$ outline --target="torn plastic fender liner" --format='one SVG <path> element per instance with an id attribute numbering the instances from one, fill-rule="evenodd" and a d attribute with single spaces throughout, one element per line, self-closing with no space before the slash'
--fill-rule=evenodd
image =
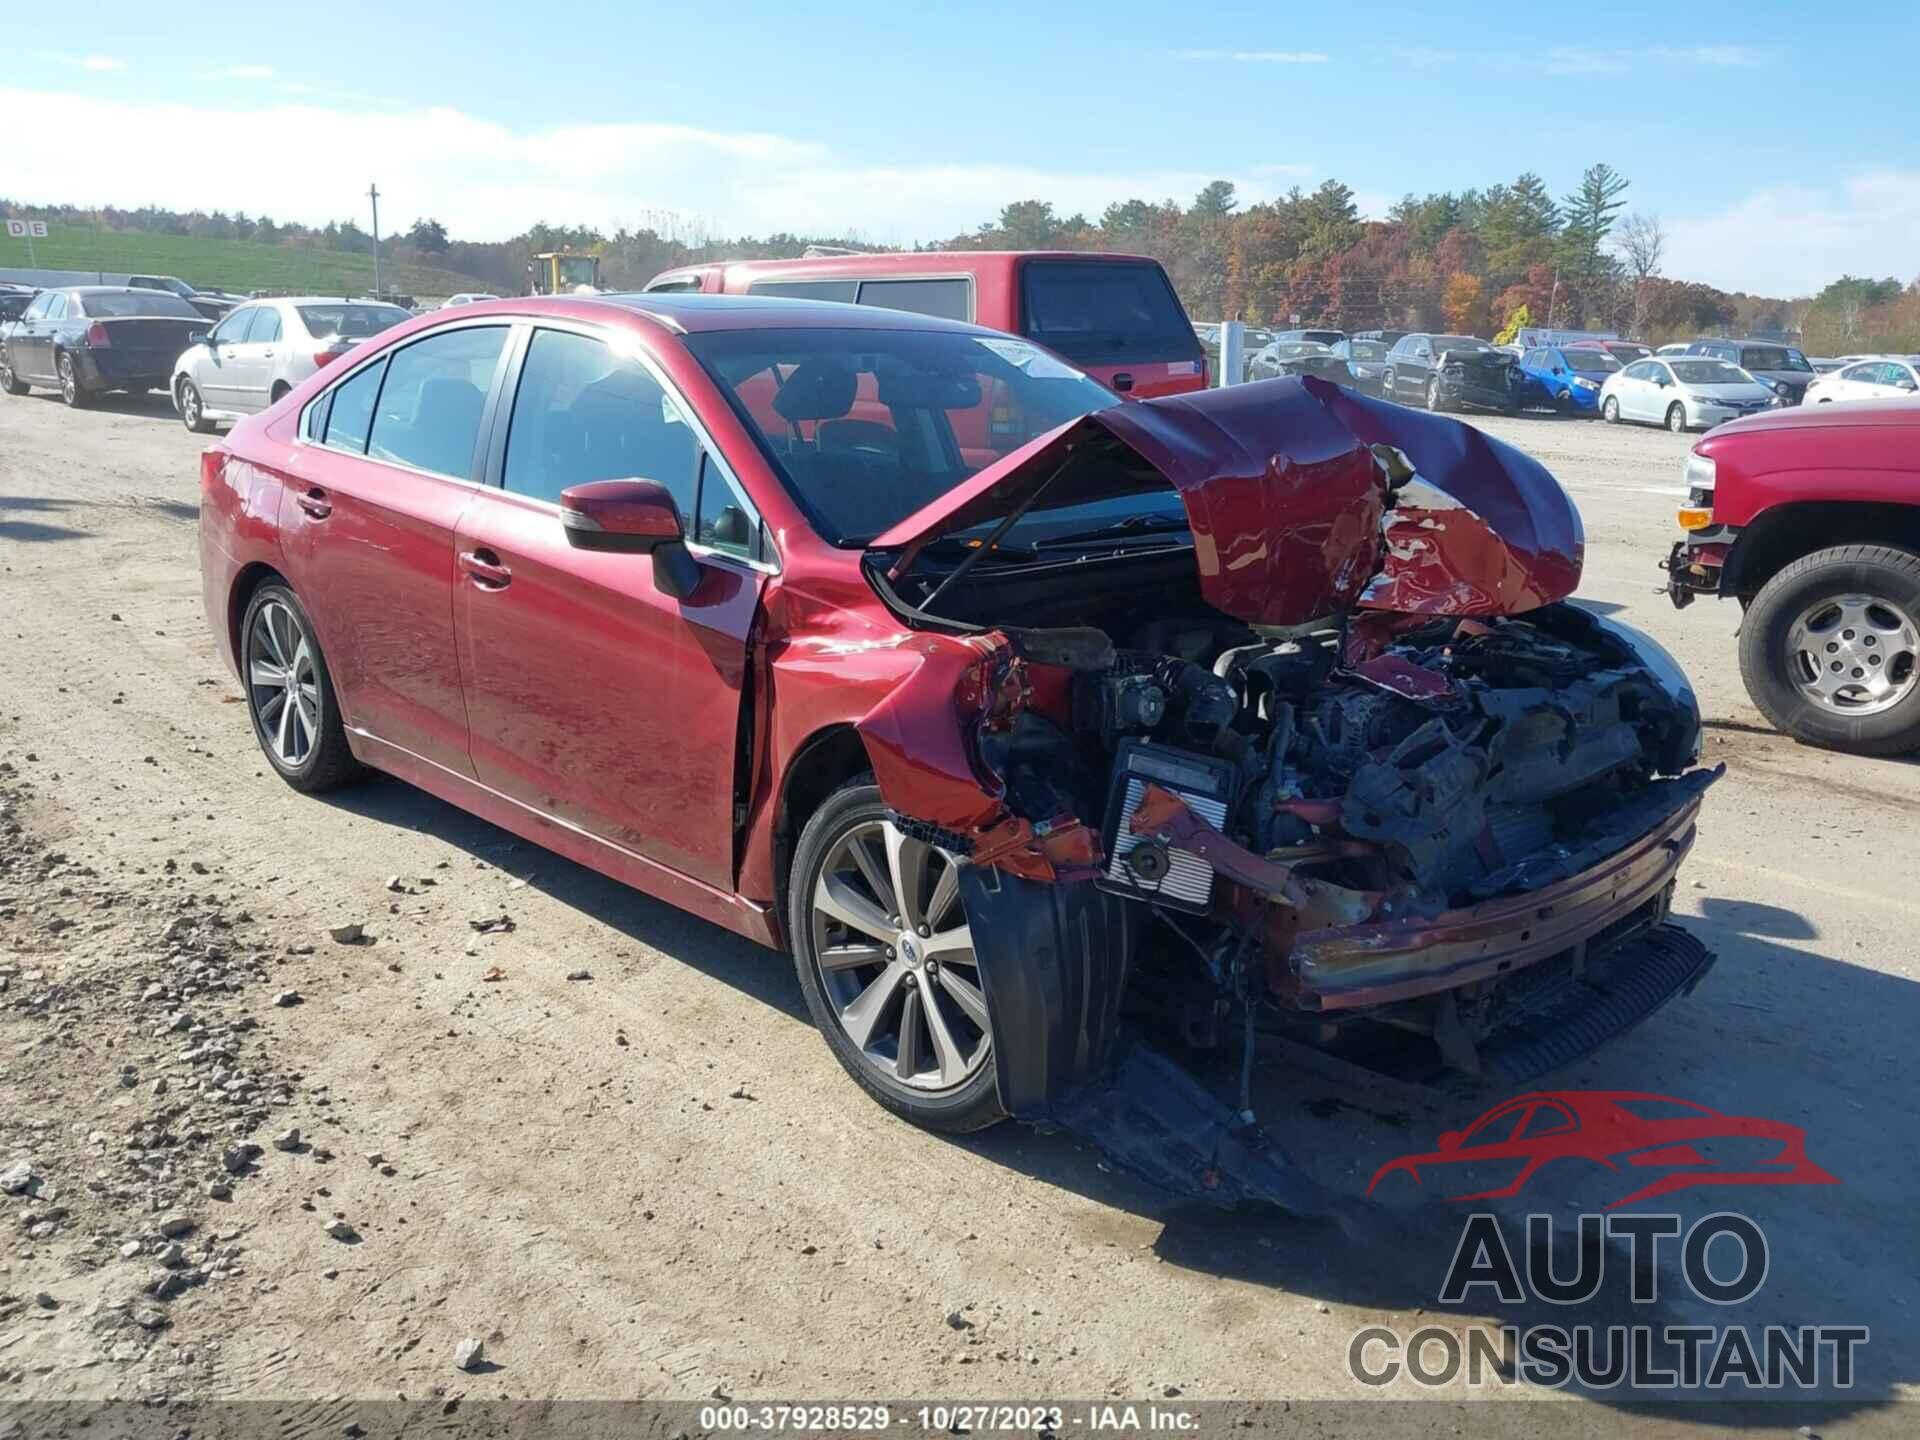
<path id="1" fill-rule="evenodd" d="M 1330 1207 L 1322 1189 L 1294 1168 L 1279 1146 L 1256 1127 L 1242 1125 L 1233 1111 L 1183 1068 L 1123 1028 L 1119 1008 L 1145 907 L 1090 884 L 1043 884 L 976 864 L 962 868 L 960 886 L 992 1023 L 996 1077 L 1002 1104 L 1017 1120 L 1058 1126 L 1094 1144 L 1112 1163 L 1169 1192 L 1225 1207 L 1260 1200 L 1299 1215 L 1323 1214 Z"/>

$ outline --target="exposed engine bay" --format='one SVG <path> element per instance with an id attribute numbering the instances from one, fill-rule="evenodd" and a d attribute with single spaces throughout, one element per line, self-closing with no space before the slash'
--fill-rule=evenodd
<path id="1" fill-rule="evenodd" d="M 993 1014 L 1003 1096 L 1012 1112 L 1042 1118 L 1070 1109 L 1061 1077 L 1083 1075 L 1114 1033 L 1117 990 L 1150 991 L 1145 1009 L 1197 1046 L 1241 1041 L 1241 1116 L 1246 1119 L 1255 1025 L 1345 1053 L 1392 1051 L 1417 1034 L 1435 1070 L 1521 1083 L 1584 1054 L 1695 984 L 1714 957 L 1666 917 L 1703 793 L 1721 772 L 1698 768 L 1698 705 L 1677 663 L 1647 636 L 1571 604 L 1584 543 L 1572 502 L 1538 464 L 1474 430 L 1307 380 L 1097 413 L 875 541 L 867 572 L 880 596 L 914 626 L 960 633 L 859 727 L 898 823 L 970 860 L 960 881 Z M 1129 538 L 1063 555 L 1037 547 L 998 556 L 995 542 L 1033 508 L 1148 490 L 1155 482 L 1177 489 L 1189 523 L 1182 539 Z M 957 721 L 959 743 L 923 744 L 935 704 Z M 1151 1079 L 1129 1114 L 1153 1114 Z"/>

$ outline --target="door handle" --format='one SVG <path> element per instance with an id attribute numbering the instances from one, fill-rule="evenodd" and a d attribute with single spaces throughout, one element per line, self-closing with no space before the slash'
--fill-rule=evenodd
<path id="1" fill-rule="evenodd" d="M 332 507 L 324 490 L 315 487 L 298 497 L 298 504 L 305 514 L 316 520 L 323 520 L 330 516 Z"/>
<path id="2" fill-rule="evenodd" d="M 458 557 L 460 567 L 479 588 L 494 590 L 505 588 L 511 582 L 511 572 L 490 549 L 461 552 Z"/>
<path id="3" fill-rule="evenodd" d="M 262 352 L 262 358 L 273 358 L 275 353 L 273 350 L 269 349 Z"/>

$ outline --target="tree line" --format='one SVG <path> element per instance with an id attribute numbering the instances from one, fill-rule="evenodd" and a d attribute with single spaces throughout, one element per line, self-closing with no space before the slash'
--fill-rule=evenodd
<path id="1" fill-rule="evenodd" d="M 1109 204 L 1098 217 L 1061 213 L 1045 198 L 1009 202 L 995 219 L 931 247 L 1125 251 L 1152 255 L 1166 267 L 1191 316 L 1266 325 L 1323 324 L 1353 330 L 1390 327 L 1493 335 L 1523 313 L 1527 324 L 1615 331 L 1656 342 L 1705 332 L 1800 336 L 1820 354 L 1885 349 L 1920 350 L 1920 284 L 1843 276 L 1814 297 L 1784 298 L 1733 292 L 1665 274 L 1666 232 L 1657 216 L 1627 210 L 1628 179 L 1606 163 L 1594 163 L 1571 192 L 1556 198 L 1537 173 L 1480 188 L 1405 196 L 1380 220 L 1361 219 L 1352 189 L 1337 179 L 1243 207 L 1231 181 L 1211 181 L 1188 202 L 1134 198 Z M 601 254 L 604 284 L 634 289 L 665 268 L 720 260 L 794 257 L 812 243 L 875 249 L 855 235 L 718 237 L 670 212 L 650 212 L 615 230 L 538 223 L 509 240 L 463 241 L 430 216 L 380 240 L 381 256 L 452 269 L 504 294 L 525 288 L 528 258 L 539 251 L 568 248 Z M 61 222 L 372 255 L 373 237 L 351 219 L 312 226 L 237 212 L 38 206 L 32 215 Z M 28 210 L 0 199 L 0 216 Z"/>

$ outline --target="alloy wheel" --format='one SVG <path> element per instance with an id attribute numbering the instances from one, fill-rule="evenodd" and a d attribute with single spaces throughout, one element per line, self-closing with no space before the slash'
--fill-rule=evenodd
<path id="1" fill-rule="evenodd" d="M 1672 433 L 1684 433 L 1687 427 L 1684 407 L 1678 403 L 1674 403 L 1669 409 L 1667 416 L 1667 426 Z"/>
<path id="2" fill-rule="evenodd" d="M 201 397 L 191 381 L 183 381 L 180 396 L 183 421 L 189 429 L 197 430 L 201 420 Z"/>
<path id="3" fill-rule="evenodd" d="M 59 359 L 58 370 L 62 396 L 64 401 L 71 406 L 76 401 L 78 393 L 77 378 L 70 355 L 62 354 Z"/>
<path id="4" fill-rule="evenodd" d="M 867 1065 L 891 1081 L 924 1092 L 949 1092 L 971 1080 L 990 1061 L 991 1045 L 987 1007 L 958 884 L 961 861 L 953 854 L 909 836 L 889 820 L 870 820 L 853 827 L 833 845 L 819 871 L 812 894 L 811 957 L 834 1019 Z"/>
<path id="5" fill-rule="evenodd" d="M 1819 600 L 1802 612 L 1786 632 L 1788 673 L 1803 696 L 1823 709 L 1851 717 L 1863 717 L 1887 711 L 1908 697 L 1920 679 L 1920 627 L 1902 607 L 1876 595 L 1846 594 Z"/>
<path id="6" fill-rule="evenodd" d="M 296 769 L 310 757 L 320 734 L 320 689 L 313 642 L 291 607 L 276 600 L 261 606 L 254 616 L 247 643 L 248 695 L 260 732 L 276 758 L 288 769 Z"/>

